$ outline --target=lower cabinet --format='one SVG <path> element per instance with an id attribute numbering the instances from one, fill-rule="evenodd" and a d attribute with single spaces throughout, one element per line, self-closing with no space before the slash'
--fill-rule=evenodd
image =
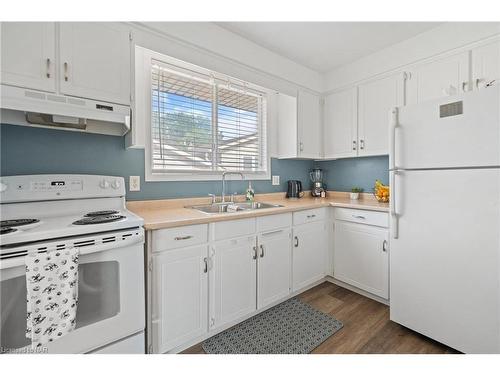
<path id="1" fill-rule="evenodd" d="M 208 245 L 203 245 L 164 251 L 153 255 L 152 289 L 154 297 L 152 307 L 152 341 L 154 353 L 162 353 L 202 335 L 207 332 L 208 326 L 208 298 L 207 294 L 208 288 Z"/>
<path id="2" fill-rule="evenodd" d="M 335 223 L 334 240 L 334 277 L 339 280 L 378 296 L 387 299 L 389 298 L 389 258 L 387 245 L 388 241 L 388 229 L 380 227 L 350 222 L 346 222 L 337 220 Z"/>
<path id="3" fill-rule="evenodd" d="M 211 328 L 216 328 L 235 320 L 256 310 L 256 281 L 257 255 L 256 240 L 255 236 L 249 236 L 240 238 L 217 242 L 213 246 L 213 268 L 211 271 L 211 278 L 213 274 L 213 308 L 214 314 L 211 319 Z"/>
<path id="4" fill-rule="evenodd" d="M 319 221 L 295 226 L 293 229 L 293 246 L 292 251 L 293 277 L 292 288 L 294 292 L 315 282 L 325 277 L 325 273 L 327 254 L 326 254 L 328 235 L 325 221 Z"/>
<path id="5" fill-rule="evenodd" d="M 257 267 L 257 308 L 260 309 L 269 305 L 285 297 L 291 293 L 291 228 L 286 228 L 260 234 L 258 237 L 258 247 L 259 247 Z"/>

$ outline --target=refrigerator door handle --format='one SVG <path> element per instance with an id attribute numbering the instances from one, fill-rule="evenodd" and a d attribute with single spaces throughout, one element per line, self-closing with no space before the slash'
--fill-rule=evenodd
<path id="1" fill-rule="evenodd" d="M 390 186 L 391 190 L 389 195 L 390 199 L 390 210 L 391 220 L 390 231 L 394 239 L 398 239 L 398 216 L 396 208 L 396 176 L 399 172 L 396 170 L 390 171 Z"/>
<path id="2" fill-rule="evenodd" d="M 389 170 L 393 170 L 396 169 L 395 162 L 395 154 L 396 144 L 395 146 L 396 139 L 395 132 L 396 134 L 396 129 L 398 125 L 398 109 L 399 108 L 395 107 L 390 110 L 389 133 Z"/>

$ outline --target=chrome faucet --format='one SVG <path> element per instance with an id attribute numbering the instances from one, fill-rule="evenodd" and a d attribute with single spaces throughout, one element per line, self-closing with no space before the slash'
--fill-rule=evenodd
<path id="1" fill-rule="evenodd" d="M 236 172 L 226 171 L 222 173 L 222 195 L 221 200 L 223 204 L 225 201 L 225 179 L 226 175 L 234 174 L 235 175 L 240 175 L 242 179 L 243 180 L 244 180 L 244 176 L 243 173 L 239 172 Z"/>

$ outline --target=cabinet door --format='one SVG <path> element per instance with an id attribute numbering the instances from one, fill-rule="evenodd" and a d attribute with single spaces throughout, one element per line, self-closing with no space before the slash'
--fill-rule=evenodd
<path id="1" fill-rule="evenodd" d="M 358 139 L 359 145 L 358 155 L 362 156 L 381 155 L 388 154 L 388 132 L 389 112 L 391 108 L 403 105 L 403 76 L 399 74 L 363 84 L 358 87 Z"/>
<path id="2" fill-rule="evenodd" d="M 131 56 L 129 31 L 118 25 L 107 23 L 60 23 L 60 91 L 64 94 L 115 103 L 130 104 L 130 64 Z"/>
<path id="3" fill-rule="evenodd" d="M 388 267 L 387 230 L 372 226 L 337 221 L 335 222 L 334 243 L 334 277 L 337 279 L 383 298 L 388 298 L 388 290 L 389 286 L 388 277 Z"/>
<path id="4" fill-rule="evenodd" d="M 212 309 L 213 313 L 211 327 L 216 328 L 236 320 L 256 310 L 256 255 L 257 253 L 255 236 L 251 236 L 217 242 L 213 245 L 214 250 L 213 261 L 214 259 L 213 276 L 213 294 L 214 298 L 210 302 L 214 304 Z"/>
<path id="5" fill-rule="evenodd" d="M 281 229 L 262 234 L 258 236 L 259 252 L 257 278 L 257 308 L 262 308 L 276 301 L 289 295 L 291 291 L 291 229 Z"/>
<path id="6" fill-rule="evenodd" d="M 206 245 L 202 245 L 163 252 L 153 256 L 153 305 L 152 328 L 154 352 L 162 353 L 178 346 L 207 332 L 208 328 L 208 268 L 207 257 L 208 253 Z"/>
<path id="7" fill-rule="evenodd" d="M 297 144 L 298 140 L 297 127 L 298 126 L 297 119 L 297 97 L 295 97 L 279 93 L 277 96 L 277 104 L 278 112 L 277 116 L 278 128 L 278 150 L 279 158 L 292 158 L 297 157 L 297 152 L 298 148 Z"/>
<path id="8" fill-rule="evenodd" d="M 443 97 L 456 95 L 468 90 L 469 82 L 469 52 L 462 53 L 450 56 L 431 62 L 419 65 L 410 70 L 411 75 L 407 85 L 408 90 L 407 94 L 408 104 L 414 104 L 429 100 Z"/>
<path id="9" fill-rule="evenodd" d="M 486 87 L 490 84 L 500 84 L 500 41 L 495 42 L 479 47 L 472 50 L 472 65 L 473 89 L 481 89 Z"/>
<path id="10" fill-rule="evenodd" d="M 322 135 L 320 97 L 316 95 L 301 91 L 300 90 L 298 98 L 298 156 L 302 158 L 319 158 L 322 156 L 321 133 Z"/>
<path id="11" fill-rule="evenodd" d="M 1 22 L 1 83 L 21 87 L 46 91 L 51 92 L 55 92 L 56 88 L 55 79 L 55 24 L 43 22 Z"/>
<path id="12" fill-rule="evenodd" d="M 294 227 L 293 232 L 292 263 L 293 267 L 292 276 L 292 288 L 294 292 L 311 284 L 325 277 L 327 240 L 328 236 L 326 225 L 324 222 L 316 222 L 305 224 Z"/>
<path id="13" fill-rule="evenodd" d="M 351 88 L 346 90 L 340 91 L 329 95 L 325 98 L 324 111 L 324 158 L 335 158 L 352 157 L 357 155 L 357 88 Z"/>

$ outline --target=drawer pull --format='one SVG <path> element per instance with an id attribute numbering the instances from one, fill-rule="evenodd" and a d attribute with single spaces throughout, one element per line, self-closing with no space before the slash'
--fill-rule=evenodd
<path id="1" fill-rule="evenodd" d="M 352 215 L 353 218 L 365 220 L 366 218 L 366 217 L 359 215 Z"/>
<path id="2" fill-rule="evenodd" d="M 317 216 L 314 214 L 310 215 L 307 215 L 308 220 L 309 218 L 313 218 Z"/>
<path id="3" fill-rule="evenodd" d="M 387 240 L 384 240 L 382 246 L 382 250 L 383 252 L 387 252 Z"/>
<path id="4" fill-rule="evenodd" d="M 192 235 L 189 235 L 185 236 L 179 236 L 174 238 L 175 241 L 185 240 L 193 238 L 193 236 Z"/>
<path id="5" fill-rule="evenodd" d="M 293 237 L 295 238 L 295 245 L 293 246 L 298 247 L 299 245 L 299 240 L 297 236 Z"/>

